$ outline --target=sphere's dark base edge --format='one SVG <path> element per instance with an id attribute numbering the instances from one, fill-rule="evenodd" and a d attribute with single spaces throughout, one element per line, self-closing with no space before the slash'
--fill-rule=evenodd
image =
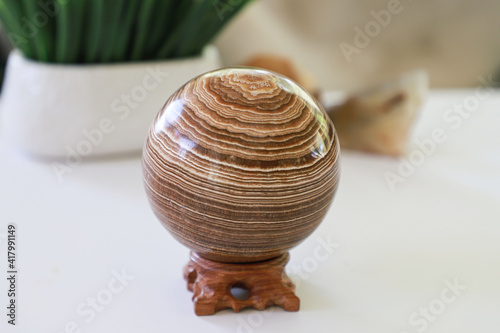
<path id="1" fill-rule="evenodd" d="M 283 251 L 275 252 L 262 255 L 257 255 L 255 254 L 246 256 L 238 255 L 226 255 L 214 254 L 213 252 L 209 252 L 191 251 L 201 258 L 215 262 L 231 264 L 255 263 L 268 261 L 277 258 L 281 256 L 286 252 Z"/>

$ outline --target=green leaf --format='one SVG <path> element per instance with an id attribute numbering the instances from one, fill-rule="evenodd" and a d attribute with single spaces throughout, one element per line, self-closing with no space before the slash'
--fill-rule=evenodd
<path id="1" fill-rule="evenodd" d="M 59 9 L 58 13 L 55 17 L 56 34 L 56 61 L 60 63 L 75 63 L 82 60 L 82 57 L 80 53 L 81 45 L 78 41 L 83 39 L 82 31 L 85 11 L 85 0 L 79 0 L 65 1 L 57 0 L 59 5 Z"/>
<path id="2" fill-rule="evenodd" d="M 99 63 L 133 61 L 191 56 L 199 54 L 203 48 L 250 0 L 218 0 L 0 0 L 0 19 L 5 32 L 15 47 L 19 48 L 26 57 L 45 62 L 72 63 Z M 53 10 L 47 9 L 49 5 L 54 6 Z"/>
<path id="3" fill-rule="evenodd" d="M 144 53 L 145 57 L 154 59 L 162 44 L 168 37 L 169 30 L 173 24 L 172 10 L 175 5 L 175 1 L 171 0 L 156 0 L 152 16 L 148 25 L 149 35 L 146 42 Z"/>
<path id="4" fill-rule="evenodd" d="M 144 53 L 145 44 L 147 39 L 150 32 L 148 28 L 148 24 L 152 16 L 153 16 L 154 0 L 143 0 L 138 14 L 138 19 L 137 24 L 135 28 L 135 37 L 131 57 L 132 60 L 141 60 Z"/>
<path id="5" fill-rule="evenodd" d="M 86 27 L 88 27 L 87 43 L 86 47 L 85 62 L 88 63 L 92 63 L 97 62 L 99 55 L 100 40 L 102 31 L 104 27 L 104 4 L 105 0 L 87 0 L 89 10 L 87 11 L 86 16 Z"/>
<path id="6" fill-rule="evenodd" d="M 102 44 L 101 42 L 102 53 L 101 62 L 109 62 L 115 60 L 115 57 L 118 58 L 120 57 L 113 52 L 118 45 L 119 41 L 119 36 L 121 32 L 121 22 L 126 13 L 128 2 L 127 0 L 116 0 L 114 1 L 106 1 L 105 12 L 105 18 L 107 22 L 107 29 L 104 29 L 103 33 Z"/>
<path id="7" fill-rule="evenodd" d="M 4 27 L 8 29 L 8 36 L 13 44 L 13 46 L 18 48 L 28 57 L 37 60 L 37 55 L 33 43 L 31 35 L 26 35 L 22 28 L 22 17 L 24 12 L 21 1 L 7 0 L 2 0 L 1 2 L 2 20 L 4 24 Z"/>
<path id="8" fill-rule="evenodd" d="M 129 60 L 130 49 L 132 44 L 133 38 L 133 32 L 135 21 L 140 4 L 140 1 L 134 0 L 130 0 L 125 3 L 120 20 L 119 30 L 120 32 L 118 35 L 114 44 L 113 56 L 112 57 L 114 61 L 125 61 Z"/>

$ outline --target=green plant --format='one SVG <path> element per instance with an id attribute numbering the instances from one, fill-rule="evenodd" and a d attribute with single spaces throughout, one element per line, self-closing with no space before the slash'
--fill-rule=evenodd
<path id="1" fill-rule="evenodd" d="M 4 29 L 12 44 L 19 49 L 27 57 L 38 61 L 64 63 L 96 63 L 119 62 L 188 57 L 200 54 L 203 49 L 232 17 L 240 11 L 250 0 L 0 0 L 0 16 Z"/>

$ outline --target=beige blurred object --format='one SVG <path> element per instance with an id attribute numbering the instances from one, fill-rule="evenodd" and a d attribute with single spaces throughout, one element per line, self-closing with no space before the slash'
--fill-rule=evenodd
<path id="1" fill-rule="evenodd" d="M 243 64 L 245 66 L 263 68 L 283 75 L 291 79 L 297 83 L 310 93 L 316 97 L 318 96 L 318 89 L 315 80 L 310 73 L 308 73 L 294 63 L 290 58 L 276 55 L 266 54 L 257 54 L 253 56 Z"/>
<path id="2" fill-rule="evenodd" d="M 252 55 L 257 53 L 278 54 L 289 58 L 313 74 L 322 90 L 351 90 L 366 84 L 379 82 L 417 68 L 424 68 L 429 72 L 431 87 L 454 87 L 479 86 L 478 75 L 486 77 L 500 69 L 500 44 L 498 34 L 500 27 L 500 1 L 485 0 L 427 1 L 399 1 L 397 14 L 391 15 L 383 26 L 373 17 L 387 11 L 389 4 L 398 3 L 398 0 L 373 0 L 369 1 L 349 0 L 260 0 L 254 2 L 228 25 L 216 41 L 225 66 L 241 64 Z M 365 31 L 368 26 L 376 30 L 363 45 L 356 43 L 357 30 Z M 358 46 L 359 52 L 346 57 L 341 48 L 342 43 Z"/>
<path id="3" fill-rule="evenodd" d="M 341 147 L 373 153 L 395 156 L 402 156 L 405 152 L 411 127 L 428 91 L 428 77 L 426 71 L 416 71 L 404 75 L 394 81 L 380 85 L 366 91 L 349 96 L 343 103 L 329 108 L 327 112 L 334 123 L 340 141 Z"/>

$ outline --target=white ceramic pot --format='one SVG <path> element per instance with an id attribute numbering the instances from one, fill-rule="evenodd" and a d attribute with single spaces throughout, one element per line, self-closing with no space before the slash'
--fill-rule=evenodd
<path id="1" fill-rule="evenodd" d="M 41 63 L 24 58 L 19 51 L 14 51 L 9 55 L 1 101 L 2 127 L 6 141 L 33 155 L 41 157 L 60 158 L 76 155 L 80 157 L 123 154 L 141 151 L 149 127 L 157 113 L 172 93 L 195 76 L 220 67 L 220 60 L 216 47 L 208 46 L 200 57 L 166 61 L 93 65 L 65 65 Z"/>

